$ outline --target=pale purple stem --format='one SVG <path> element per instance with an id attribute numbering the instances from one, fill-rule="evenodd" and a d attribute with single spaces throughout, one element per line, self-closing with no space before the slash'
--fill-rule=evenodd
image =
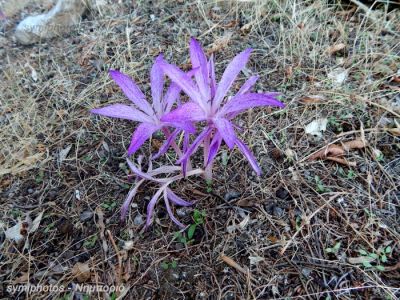
<path id="1" fill-rule="evenodd" d="M 203 143 L 204 147 L 204 161 L 205 171 L 204 176 L 207 182 L 210 181 L 212 181 L 212 172 L 213 162 L 210 162 L 208 165 L 208 160 L 210 148 L 210 144 L 211 138 L 209 135 L 204 139 Z"/>

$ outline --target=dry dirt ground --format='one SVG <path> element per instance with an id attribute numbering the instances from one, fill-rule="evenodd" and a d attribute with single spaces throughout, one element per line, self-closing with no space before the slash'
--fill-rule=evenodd
<path id="1" fill-rule="evenodd" d="M 399 142 L 400 128 L 400 13 L 398 8 L 378 4 L 369 12 L 364 6 L 326 1 L 275 1 L 207 2 L 183 1 L 120 1 L 86 14 L 79 26 L 72 28 L 72 33 L 37 45 L 23 47 L 15 44 L 11 33 L 17 22 L 25 16 L 49 8 L 32 2 L 22 10 L 2 21 L 0 41 L 0 124 L 1 128 L 0 171 L 0 295 L 2 299 L 172 299 L 394 299 L 400 298 L 399 190 L 400 168 Z M 126 151 L 135 123 L 98 117 L 89 114 L 89 109 L 110 103 L 128 101 L 106 73 L 111 67 L 129 73 L 148 94 L 149 68 L 158 53 L 163 52 L 166 58 L 184 68 L 188 67 L 188 43 L 190 36 L 197 37 L 209 54 L 215 53 L 219 77 L 230 59 L 241 50 L 252 46 L 254 52 L 245 72 L 241 74 L 239 83 L 257 72 L 261 77 L 256 90 L 281 92 L 287 106 L 284 110 L 256 109 L 240 117 L 238 122 L 244 129 L 242 136 L 256 154 L 265 174 L 258 179 L 237 150 L 228 153 L 224 147 L 216 165 L 214 185 L 208 186 L 200 177 L 182 181 L 173 187 L 181 197 L 198 201 L 193 208 L 175 211 L 183 223 L 197 225 L 193 236 L 186 231 L 180 232 L 168 217 L 162 205 L 157 208 L 155 221 L 148 231 L 142 230 L 146 204 L 156 188 L 149 183 L 138 190 L 125 223 L 120 222 L 120 206 L 133 183 L 126 164 Z M 67 291 L 35 292 L 9 292 L 9 286 L 24 286 L 28 282 L 34 285 L 64 286 Z M 79 284 L 121 286 L 122 291 L 89 293 L 73 291 Z M 327 125 L 318 138 L 306 133 L 306 126 L 316 120 Z M 141 150 L 146 155 L 160 147 L 160 141 L 156 137 Z M 167 158 L 173 163 L 173 152 Z"/>

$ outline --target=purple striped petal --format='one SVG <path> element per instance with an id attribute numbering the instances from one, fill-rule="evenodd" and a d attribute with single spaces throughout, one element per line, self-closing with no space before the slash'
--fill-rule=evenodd
<path id="1" fill-rule="evenodd" d="M 176 109 L 160 118 L 162 122 L 178 123 L 182 123 L 192 121 L 202 121 L 206 119 L 207 117 L 204 111 L 197 103 L 193 102 L 189 102 L 180 106 Z"/>
<path id="2" fill-rule="evenodd" d="M 167 63 L 164 59 L 160 64 L 161 67 L 167 76 L 169 76 L 171 80 L 177 84 L 190 98 L 204 108 L 205 108 L 205 104 L 203 102 L 202 97 L 196 86 L 188 75 L 175 66 Z"/>
<path id="3" fill-rule="evenodd" d="M 168 185 L 163 185 L 154 195 L 150 201 L 147 206 L 147 214 L 145 228 L 147 228 L 149 227 L 151 223 L 154 210 L 154 208 L 159 198 L 164 191 L 167 186 Z"/>
<path id="4" fill-rule="evenodd" d="M 128 155 L 131 155 L 137 151 L 147 139 L 149 139 L 153 133 L 161 128 L 161 126 L 150 123 L 141 123 L 137 128 L 133 134 L 130 145 L 128 149 Z"/>
<path id="5" fill-rule="evenodd" d="M 164 113 L 166 113 L 170 112 L 172 107 L 177 100 L 180 94 L 181 90 L 181 89 L 177 84 L 173 83 L 171 83 L 164 97 L 163 103 L 164 107 Z"/>
<path id="6" fill-rule="evenodd" d="M 123 221 L 125 219 L 129 209 L 130 204 L 132 200 L 135 196 L 137 192 L 138 189 L 143 181 L 140 181 L 136 183 L 135 187 L 130 190 L 126 198 L 123 203 L 122 207 L 121 208 L 121 221 Z"/>
<path id="7" fill-rule="evenodd" d="M 160 148 L 157 154 L 153 155 L 151 159 L 154 160 L 158 158 L 165 153 L 166 153 L 169 148 L 174 141 L 177 135 L 180 131 L 180 129 L 175 129 L 172 134 L 169 135 L 169 136 L 164 143 Z"/>
<path id="8" fill-rule="evenodd" d="M 237 145 L 239 149 L 247 159 L 257 175 L 260 176 L 261 174 L 261 170 L 254 156 L 250 150 L 240 139 L 236 139 L 236 145 Z"/>
<path id="9" fill-rule="evenodd" d="M 168 188 L 166 189 L 167 195 L 168 197 L 170 201 L 171 201 L 176 205 L 183 206 L 185 207 L 193 205 L 193 203 L 188 201 L 184 200 L 178 196 Z"/>
<path id="10" fill-rule="evenodd" d="M 245 66 L 250 56 L 252 49 L 249 48 L 244 51 L 240 53 L 235 57 L 233 59 L 229 64 L 223 74 L 221 80 L 218 85 L 214 99 L 213 106 L 216 110 L 220 105 L 227 93 L 239 73 Z"/>
<path id="11" fill-rule="evenodd" d="M 142 112 L 135 108 L 127 105 L 121 104 L 113 104 L 102 108 L 98 108 L 90 110 L 91 113 L 114 118 L 119 118 L 124 119 L 141 122 L 151 122 L 152 120 L 151 118 Z"/>
<path id="12" fill-rule="evenodd" d="M 117 83 L 129 100 L 130 100 L 141 110 L 150 116 L 154 116 L 154 112 L 150 104 L 146 100 L 145 96 L 130 77 L 118 71 L 114 70 L 110 70 L 109 73 L 113 80 Z"/>
<path id="13" fill-rule="evenodd" d="M 228 120 L 224 118 L 216 118 L 212 120 L 222 138 L 230 149 L 234 147 L 236 139 L 236 135 L 233 127 L 229 120 Z"/>
<path id="14" fill-rule="evenodd" d="M 260 94 L 254 93 L 246 93 L 248 94 L 238 95 L 234 97 L 226 103 L 218 113 L 221 116 L 229 114 L 237 114 L 242 112 L 248 109 L 263 106 L 277 106 L 282 108 L 286 105 L 275 98 L 279 94 L 277 93 Z"/>
<path id="15" fill-rule="evenodd" d="M 206 136 L 210 134 L 213 128 L 207 127 L 196 137 L 192 144 L 184 154 L 177 162 L 179 164 L 183 162 L 189 158 L 197 149 Z"/>
<path id="16" fill-rule="evenodd" d="M 208 65 L 210 77 L 210 85 L 211 99 L 214 99 L 217 87 L 216 79 L 215 74 L 215 67 L 214 58 L 213 54 L 212 54 L 209 60 Z"/>
<path id="17" fill-rule="evenodd" d="M 209 153 L 207 161 L 207 167 L 213 161 L 217 154 L 220 148 L 222 141 L 222 139 L 219 133 L 217 132 L 214 136 L 210 145 Z"/>
<path id="18" fill-rule="evenodd" d="M 160 66 L 160 63 L 164 56 L 160 55 L 156 58 L 155 62 L 152 67 L 150 74 L 151 91 L 153 103 L 153 106 L 158 116 L 162 116 L 162 105 L 161 103 L 164 84 L 164 74 Z"/>
<path id="19" fill-rule="evenodd" d="M 238 92 L 237 95 L 244 94 L 248 92 L 255 84 L 256 82 L 259 78 L 259 76 L 251 76 L 242 86 Z"/>
<path id="20" fill-rule="evenodd" d="M 210 87 L 208 83 L 209 76 L 207 62 L 206 57 L 203 50 L 197 40 L 191 37 L 190 46 L 190 56 L 193 69 L 194 68 L 199 68 L 200 72 L 195 72 L 195 77 L 199 90 L 202 95 L 204 99 L 208 100 L 210 97 Z"/>
<path id="21" fill-rule="evenodd" d="M 168 191 L 164 190 L 164 199 L 166 208 L 169 215 L 172 221 L 180 227 L 183 228 L 187 227 L 179 221 L 173 214 L 168 198 L 167 192 Z"/>

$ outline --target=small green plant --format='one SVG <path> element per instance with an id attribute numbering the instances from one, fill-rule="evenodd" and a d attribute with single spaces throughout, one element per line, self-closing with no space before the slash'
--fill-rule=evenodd
<path id="1" fill-rule="evenodd" d="M 105 202 L 101 204 L 101 207 L 106 210 L 110 211 L 114 209 L 117 205 L 117 203 L 113 201 L 107 201 L 109 202 Z"/>
<path id="2" fill-rule="evenodd" d="M 97 241 L 97 235 L 92 235 L 94 236 L 88 238 L 88 240 L 87 238 L 83 244 L 84 247 L 89 249 L 94 247 Z"/>
<path id="3" fill-rule="evenodd" d="M 192 240 L 197 226 L 204 224 L 206 213 L 204 210 L 202 211 L 195 209 L 193 213 L 193 218 L 194 222 L 191 226 L 190 224 L 187 235 L 189 240 Z"/>
<path id="4" fill-rule="evenodd" d="M 193 219 L 194 223 L 190 225 L 186 233 L 184 232 L 175 232 L 174 235 L 174 239 L 181 243 L 186 245 L 192 241 L 194 237 L 194 233 L 195 233 L 197 227 L 205 223 L 206 213 L 203 209 L 202 211 L 195 209 L 193 212 Z"/>
<path id="5" fill-rule="evenodd" d="M 343 130 L 342 124 L 339 121 L 335 116 L 330 116 L 332 117 L 328 117 L 328 124 L 334 128 L 335 128 L 336 131 L 340 132 L 344 131 Z"/>
<path id="6" fill-rule="evenodd" d="M 373 268 L 379 271 L 384 271 L 385 269 L 383 265 L 382 264 L 386 263 L 388 259 L 387 258 L 387 254 L 390 254 L 392 250 L 390 246 L 388 246 L 384 248 L 380 248 L 377 252 L 377 253 L 373 252 L 369 252 L 363 249 L 359 249 L 358 251 L 361 256 L 365 258 L 366 259 L 362 261 L 363 266 L 366 268 Z"/>
<path id="7" fill-rule="evenodd" d="M 316 191 L 319 193 L 323 193 L 329 191 L 329 189 L 327 189 L 322 181 L 318 175 L 316 175 L 314 179 L 315 179 L 316 187 Z"/>
<path id="8" fill-rule="evenodd" d="M 337 242 L 334 246 L 330 248 L 326 248 L 325 250 L 327 253 L 331 253 L 337 255 L 338 252 L 340 248 L 341 244 L 341 242 Z"/>
<path id="9" fill-rule="evenodd" d="M 165 261 L 160 264 L 162 265 L 160 265 L 163 270 L 174 269 L 178 268 L 177 267 L 177 262 L 175 260 L 171 260 L 173 261 L 167 262 Z"/>
<path id="10" fill-rule="evenodd" d="M 340 176 L 349 180 L 350 180 L 354 179 L 357 175 L 354 170 L 350 169 L 349 169 L 347 173 L 346 172 L 342 167 L 339 167 L 338 170 L 338 172 Z"/>

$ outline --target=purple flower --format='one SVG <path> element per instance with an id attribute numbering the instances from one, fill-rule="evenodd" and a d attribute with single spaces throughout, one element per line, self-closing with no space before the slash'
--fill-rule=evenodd
<path id="1" fill-rule="evenodd" d="M 155 132 L 162 129 L 167 138 L 165 143 L 157 154 L 153 158 L 158 157 L 167 151 L 171 144 L 179 155 L 181 154 L 179 149 L 175 143 L 175 138 L 182 129 L 189 133 L 195 131 L 193 125 L 189 122 L 182 121 L 177 124 L 173 122 L 165 122 L 161 121 L 161 117 L 170 111 L 172 107 L 180 95 L 181 89 L 177 84 L 172 83 L 166 93 L 163 95 L 164 83 L 164 74 L 160 66 L 163 59 L 161 54 L 156 59 L 151 71 L 150 76 L 152 103 L 147 102 L 145 95 L 142 92 L 130 77 L 118 71 L 112 70 L 109 73 L 113 80 L 116 82 L 133 105 L 117 104 L 113 104 L 102 108 L 92 109 L 92 113 L 115 118 L 127 119 L 141 123 L 134 132 L 128 150 L 128 155 L 135 153 L 142 145 Z M 169 124 L 179 128 L 172 133 L 170 133 L 167 127 Z"/>
<path id="2" fill-rule="evenodd" d="M 283 108 L 284 104 L 275 98 L 279 93 L 268 93 L 262 94 L 249 92 L 259 77 L 254 76 L 249 78 L 233 98 L 227 98 L 227 94 L 237 76 L 245 66 L 251 53 L 251 49 L 247 49 L 236 56 L 228 65 L 219 83 L 216 83 L 213 56 L 207 61 L 205 54 L 198 42 L 192 38 L 190 44 L 190 56 L 193 69 L 197 70 L 194 75 L 195 82 L 186 74 L 177 67 L 167 63 L 164 59 L 160 59 L 160 67 L 170 79 L 184 91 L 189 96 L 190 101 L 181 105 L 175 110 L 163 116 L 161 120 L 165 122 L 181 123 L 205 121 L 207 124 L 178 162 L 183 162 L 189 158 L 203 142 L 204 143 L 205 165 L 210 170 L 206 171 L 206 176 L 210 179 L 212 164 L 223 140 L 231 150 L 236 145 L 247 159 L 256 173 L 260 175 L 261 171 L 253 155 L 247 146 L 236 136 L 235 129 L 232 119 L 249 108 L 264 106 L 277 106 Z"/>

